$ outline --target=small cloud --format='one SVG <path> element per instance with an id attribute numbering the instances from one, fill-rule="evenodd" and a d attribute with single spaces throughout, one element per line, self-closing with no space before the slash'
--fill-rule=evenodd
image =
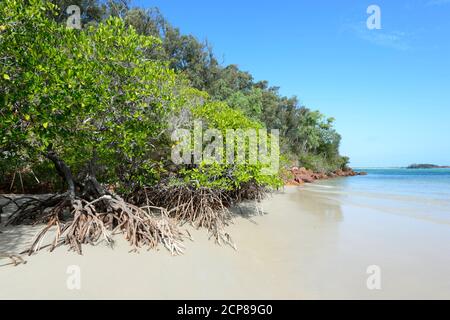
<path id="1" fill-rule="evenodd" d="M 409 35 L 405 32 L 395 31 L 389 32 L 382 30 L 370 30 L 366 27 L 365 23 L 361 23 L 361 24 L 349 26 L 346 29 L 361 39 L 369 42 L 376 45 L 380 46 L 387 47 L 399 50 L 407 50 L 411 49 L 408 39 L 409 39 Z"/>
<path id="2" fill-rule="evenodd" d="M 389 47 L 400 50 L 407 50 L 411 48 L 407 41 L 407 37 L 405 33 L 396 31 L 388 33 L 383 31 L 375 30 L 367 30 L 369 29 L 359 32 L 360 39 L 361 38 L 379 46 Z"/>

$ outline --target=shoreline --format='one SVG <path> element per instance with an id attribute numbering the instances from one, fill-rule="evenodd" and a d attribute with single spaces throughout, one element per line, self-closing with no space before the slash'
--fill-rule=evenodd
<path id="1" fill-rule="evenodd" d="M 303 167 L 299 168 L 297 167 L 293 167 L 285 173 L 285 178 L 284 178 L 286 186 L 299 186 L 305 183 L 311 183 L 320 180 L 325 180 L 334 178 L 347 177 L 360 176 L 364 176 L 368 174 L 363 171 L 358 172 L 353 170 L 352 168 L 348 168 L 344 170 L 339 169 L 332 172 L 325 173 L 323 172 L 316 172 L 307 169 Z"/>
<path id="2" fill-rule="evenodd" d="M 15 267 L 0 267 L 0 299 L 336 299 L 368 299 L 423 298 L 448 299 L 450 295 L 450 272 L 446 268 L 450 263 L 450 257 L 443 256 L 440 252 L 448 252 L 450 241 L 449 226 L 380 212 L 376 208 L 364 209 L 352 205 L 350 201 L 335 196 L 320 183 L 298 187 L 288 186 L 262 203 L 264 215 L 254 215 L 251 208 L 244 208 L 242 212 L 227 229 L 237 246 L 237 252 L 228 246 L 219 246 L 209 239 L 207 231 L 188 228 L 195 241 L 185 241 L 186 250 L 184 255 L 172 257 L 161 245 L 158 251 L 141 249 L 140 253 L 129 253 L 128 243 L 119 236 L 113 249 L 102 244 L 83 247 L 83 257 L 69 251 L 63 246 L 50 253 L 45 250 L 26 259 L 29 263 Z M 380 265 L 382 272 L 382 290 L 367 290 L 367 267 L 371 265 Z M 67 289 L 68 266 L 80 266 L 81 274 L 81 290 Z M 20 233 L 20 241 L 10 245 L 18 248 L 29 240 L 35 232 L 26 226 L 21 226 L 20 230 L 13 230 Z M 4 248 L 6 239 L 14 231 L 3 230 L 0 248 Z"/>

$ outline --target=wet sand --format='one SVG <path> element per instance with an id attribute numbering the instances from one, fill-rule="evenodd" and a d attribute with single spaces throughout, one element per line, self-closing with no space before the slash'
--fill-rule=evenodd
<path id="1" fill-rule="evenodd" d="M 84 255 L 80 256 L 62 247 L 51 253 L 44 251 L 27 259 L 27 265 L 0 267 L 0 299 L 335 299 L 392 299 L 399 298 L 450 299 L 450 224 L 424 220 L 412 216 L 388 213 L 370 205 L 362 206 L 353 203 L 350 195 L 338 195 L 328 191 L 326 185 L 314 184 L 303 188 L 289 187 L 264 202 L 264 215 L 238 217 L 228 229 L 239 250 L 215 245 L 204 230 L 190 230 L 194 237 L 194 242 L 186 241 L 186 254 L 174 258 L 163 248 L 158 252 L 142 250 L 138 253 L 128 253 L 129 246 L 119 236 L 114 250 L 102 244 L 84 247 Z M 13 229 L 2 229 L 0 236 L 0 251 L 17 252 L 32 238 L 35 230 L 20 226 Z M 367 289 L 367 267 L 375 264 L 381 269 L 381 290 Z M 79 266 L 81 273 L 81 290 L 67 289 L 67 268 L 72 265 Z M 0 258 L 0 266 L 9 261 Z"/>

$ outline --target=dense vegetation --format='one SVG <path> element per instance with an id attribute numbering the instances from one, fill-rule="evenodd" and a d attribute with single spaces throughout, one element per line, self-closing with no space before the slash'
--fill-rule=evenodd
<path id="1" fill-rule="evenodd" d="M 170 218 L 208 228 L 218 241 L 230 242 L 229 236 L 221 230 L 230 218 L 227 208 L 235 202 L 248 199 L 260 199 L 268 189 L 280 186 L 281 181 L 277 173 L 265 174 L 265 163 L 237 164 L 200 162 L 196 164 L 175 164 L 169 159 L 174 146 L 170 136 L 174 129 L 188 127 L 196 120 L 201 120 L 205 128 L 214 128 L 224 135 L 227 129 L 279 129 L 284 163 L 301 165 L 317 171 L 331 171 L 345 167 L 349 159 L 339 156 L 340 137 L 333 128 L 333 120 L 299 105 L 297 99 L 283 97 L 265 81 L 255 82 L 249 73 L 239 70 L 236 65 L 221 66 L 206 43 L 201 43 L 192 36 L 182 34 L 165 20 L 157 10 L 129 9 L 124 1 L 64 0 L 55 1 L 37 0 L 22 1 L 4 0 L 0 4 L 0 185 L 31 190 L 34 185 L 42 190 L 59 192 L 45 200 L 33 198 L 19 204 L 9 223 L 45 221 L 49 224 L 40 237 L 52 226 L 59 228 L 53 247 L 63 242 L 81 253 L 81 243 L 92 242 L 102 237 L 111 242 L 111 232 L 122 231 L 133 246 L 155 246 L 161 242 L 174 253 L 182 250 L 180 243 L 182 236 Z M 82 8 L 83 30 L 68 29 L 65 25 L 65 7 L 76 3 Z M 39 237 L 29 252 L 38 249 Z M 268 143 L 275 143 L 274 137 L 268 134 Z"/>
<path id="2" fill-rule="evenodd" d="M 95 25 L 112 15 L 122 17 L 128 26 L 133 26 L 138 34 L 153 36 L 161 40 L 162 46 L 149 53 L 147 57 L 168 62 L 170 67 L 178 73 L 188 79 L 190 86 L 208 93 L 212 99 L 225 102 L 234 109 L 242 111 L 248 118 L 253 119 L 261 123 L 268 129 L 280 129 L 282 138 L 281 145 L 281 152 L 289 163 L 294 163 L 319 172 L 327 172 L 344 168 L 348 162 L 348 158 L 339 156 L 339 146 L 341 138 L 333 127 L 334 119 L 326 117 L 318 111 L 314 111 L 300 105 L 296 97 L 284 97 L 279 94 L 277 87 L 269 86 L 268 81 L 255 81 L 250 73 L 241 70 L 234 64 L 226 66 L 220 65 L 212 50 L 211 46 L 206 42 L 199 42 L 194 36 L 181 34 L 178 28 L 173 27 L 161 14 L 157 8 L 146 9 L 136 8 L 129 8 L 126 0 L 111 0 L 107 1 L 89 0 L 53 0 L 59 7 L 64 8 L 71 4 L 79 5 L 83 14 L 83 23 L 89 25 Z M 57 18 L 59 22 L 65 22 L 68 15 L 60 14 Z"/>

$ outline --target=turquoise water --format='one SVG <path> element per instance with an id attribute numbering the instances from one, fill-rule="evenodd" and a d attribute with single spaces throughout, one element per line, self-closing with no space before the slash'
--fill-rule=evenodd
<path id="1" fill-rule="evenodd" d="M 380 169 L 369 169 L 359 168 L 355 171 L 364 171 L 369 174 L 366 176 L 361 176 L 357 179 L 349 180 L 349 187 L 355 189 L 388 192 L 393 194 L 414 196 L 423 197 L 430 199 L 435 199 L 450 200 L 450 169 L 408 169 L 404 168 Z"/>
<path id="2" fill-rule="evenodd" d="M 436 222 L 450 224 L 450 169 L 417 169 L 395 168 L 358 168 L 354 171 L 366 171 L 368 176 L 361 176 L 324 180 L 308 186 L 328 198 L 338 201 L 343 204 L 348 203 L 362 207 L 370 207 L 384 212 L 403 215 L 430 220 Z"/>

